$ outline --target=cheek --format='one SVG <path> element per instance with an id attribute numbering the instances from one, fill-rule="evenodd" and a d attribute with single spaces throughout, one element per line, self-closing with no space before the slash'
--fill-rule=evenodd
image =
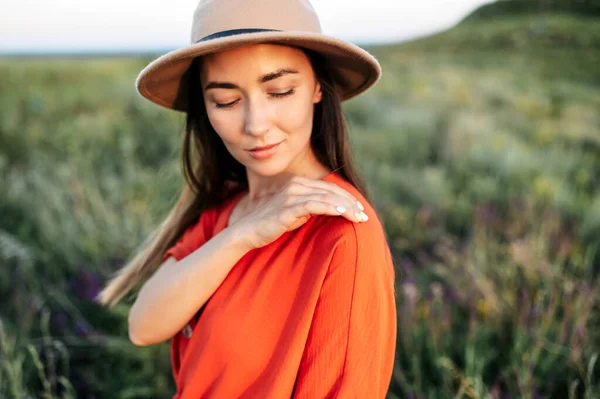
<path id="1" fill-rule="evenodd" d="M 239 134 L 240 129 L 238 125 L 237 118 L 232 113 L 228 112 L 211 112 L 209 109 L 208 114 L 209 121 L 214 129 L 226 144 L 230 143 L 234 143 L 238 142 L 242 138 Z"/>
<path id="2" fill-rule="evenodd" d="M 313 103 L 304 98 L 294 102 L 279 105 L 276 109 L 277 120 L 281 130 L 287 133 L 292 140 L 300 139 L 305 140 L 309 138 L 312 130 L 313 114 Z"/>

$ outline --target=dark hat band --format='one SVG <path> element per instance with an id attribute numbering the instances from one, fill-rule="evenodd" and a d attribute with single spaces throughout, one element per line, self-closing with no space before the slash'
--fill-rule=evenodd
<path id="1" fill-rule="evenodd" d="M 246 28 L 242 29 L 235 29 L 222 31 L 211 34 L 204 37 L 194 42 L 197 43 L 209 40 L 241 34 L 247 33 L 266 32 L 280 32 L 281 30 L 272 29 L 252 28 Z"/>

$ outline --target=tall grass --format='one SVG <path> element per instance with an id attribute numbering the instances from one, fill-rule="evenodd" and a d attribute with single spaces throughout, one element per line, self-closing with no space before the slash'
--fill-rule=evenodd
<path id="1" fill-rule="evenodd" d="M 398 337 L 395 369 L 388 398 L 594 398 L 600 396 L 598 279 L 600 260 L 600 88 L 597 21 L 571 16 L 544 16 L 466 23 L 448 32 L 408 44 L 370 49 L 383 64 L 383 80 L 369 92 L 345 104 L 354 148 L 382 216 L 398 269 Z M 150 59 L 6 59 L 0 62 L 0 232 L 0 397 L 89 398 L 163 398 L 173 394 L 168 343 L 142 348 L 128 342 L 126 320 L 131 297 L 110 311 L 91 302 L 102 282 L 132 254 L 174 202 L 181 176 L 178 161 L 183 129 L 183 117 L 145 102 L 134 91 L 135 76 Z"/>

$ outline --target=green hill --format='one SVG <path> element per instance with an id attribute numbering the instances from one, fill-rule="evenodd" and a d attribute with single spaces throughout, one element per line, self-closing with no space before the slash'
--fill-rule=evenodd
<path id="1" fill-rule="evenodd" d="M 503 15 L 490 20 L 486 18 L 468 18 L 452 29 L 420 39 L 398 45 L 393 45 L 374 48 L 374 53 L 385 63 L 392 57 L 426 55 L 436 60 L 445 56 L 448 62 L 474 65 L 488 68 L 506 66 L 511 70 L 507 62 L 513 61 L 527 64 L 532 60 L 531 73 L 541 73 L 541 78 L 572 78 L 595 84 L 600 84 L 598 69 L 600 48 L 600 19 L 571 14 L 562 14 L 540 13 L 542 14 Z M 393 62 L 387 67 L 393 70 L 396 66 Z M 522 65 L 514 65 L 518 69 Z"/>
<path id="2" fill-rule="evenodd" d="M 475 10 L 465 18 L 466 21 L 488 19 L 494 20 L 500 17 L 512 17 L 522 15 L 529 15 L 543 13 L 550 13 L 554 14 L 563 13 L 595 18 L 600 16 L 600 1 L 596 0 L 498 0 L 493 2 L 483 5 Z"/>

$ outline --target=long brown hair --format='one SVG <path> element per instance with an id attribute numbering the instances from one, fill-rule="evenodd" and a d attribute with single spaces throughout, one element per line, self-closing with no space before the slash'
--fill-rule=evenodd
<path id="1" fill-rule="evenodd" d="M 209 121 L 204 102 L 200 84 L 200 58 L 195 58 L 182 78 L 176 101 L 186 102 L 187 108 L 186 128 L 182 151 L 182 167 L 185 180 L 180 197 L 166 218 L 141 246 L 141 250 L 113 276 L 102 291 L 96 296 L 96 301 L 104 305 L 113 306 L 138 284 L 149 278 L 162 263 L 162 258 L 166 250 L 175 244 L 184 231 L 198 221 L 203 211 L 219 205 L 228 197 L 246 189 L 248 185 L 245 167 L 231 156 Z M 318 160 L 356 187 L 368 201 L 370 196 L 364 183 L 359 176 L 352 156 L 348 134 L 340 98 L 334 84 L 334 80 L 323 56 L 317 52 L 301 48 L 309 58 L 317 80 L 321 84 L 322 96 L 321 102 L 315 104 L 313 126 L 311 136 L 311 146 Z"/>

